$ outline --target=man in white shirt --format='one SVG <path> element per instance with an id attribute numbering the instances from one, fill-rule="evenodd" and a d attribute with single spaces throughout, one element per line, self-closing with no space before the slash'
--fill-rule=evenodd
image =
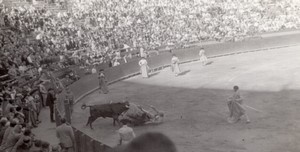
<path id="1" fill-rule="evenodd" d="M 21 74 L 24 74 L 27 69 L 27 67 L 23 61 L 20 67 L 19 65 L 19 70 Z"/>
<path id="2" fill-rule="evenodd" d="M 119 144 L 122 145 L 127 144 L 132 140 L 135 138 L 135 134 L 132 128 L 127 126 L 127 123 L 126 122 L 122 122 L 123 124 L 123 125 L 118 131 L 118 132 L 120 136 Z"/>

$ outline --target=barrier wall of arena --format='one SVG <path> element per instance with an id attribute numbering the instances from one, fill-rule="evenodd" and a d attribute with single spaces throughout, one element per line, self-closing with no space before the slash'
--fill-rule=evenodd
<path id="1" fill-rule="evenodd" d="M 296 33 L 297 34 L 292 34 L 277 36 L 270 37 L 259 39 L 254 39 L 245 41 L 237 42 L 218 43 L 212 44 L 203 45 L 204 48 L 208 57 L 211 58 L 228 55 L 250 52 L 266 50 L 291 46 L 295 46 L 300 44 L 300 34 Z M 199 46 L 195 47 L 172 50 L 172 52 L 160 54 L 160 55 L 148 58 L 147 57 L 148 64 L 151 69 L 161 69 L 169 66 L 172 54 L 176 54 L 182 63 L 194 61 L 198 60 L 199 56 L 198 54 L 200 47 Z M 114 67 L 105 69 L 105 74 L 110 84 L 114 83 L 123 79 L 136 75 L 140 73 L 138 64 L 138 60 L 137 60 L 124 64 Z M 98 81 L 97 74 L 90 74 L 92 75 L 87 75 L 69 86 L 70 89 L 74 94 L 76 100 L 75 103 L 79 101 L 92 92 L 97 90 L 98 86 Z M 76 134 L 76 139 L 79 151 L 94 152 L 102 152 L 109 148 L 108 146 L 104 145 L 100 142 L 93 139 L 74 127 Z M 59 103 L 57 108 L 59 117 L 65 115 L 63 104 Z M 64 93 L 59 94 L 59 102 L 63 102 Z"/>

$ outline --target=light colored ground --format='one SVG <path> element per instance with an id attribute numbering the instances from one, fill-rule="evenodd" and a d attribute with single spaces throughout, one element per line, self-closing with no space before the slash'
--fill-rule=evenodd
<path id="1" fill-rule="evenodd" d="M 211 59 L 213 63 L 204 67 L 198 62 L 181 65 L 182 71 L 185 71 L 183 75 L 176 77 L 172 74 L 169 68 L 163 70 L 148 79 L 143 79 L 138 76 L 117 83 L 109 86 L 110 94 L 104 95 L 95 92 L 84 99 L 76 105 L 73 117 L 73 124 L 78 128 L 104 143 L 112 146 L 116 145 L 118 138 L 116 131 L 119 127 L 113 127 L 111 119 L 98 118 L 93 124 L 95 129 L 91 130 L 84 126 L 89 115 L 88 109 L 84 110 L 79 109 L 82 103 L 97 104 L 106 103 L 110 99 L 115 102 L 120 101 L 123 97 L 128 96 L 131 102 L 139 104 L 148 109 L 148 105 L 152 105 L 165 112 L 166 116 L 164 124 L 153 126 L 142 126 L 133 128 L 137 135 L 150 131 L 158 131 L 163 133 L 170 137 L 175 143 L 180 152 L 300 152 L 300 146 L 300 47 L 291 47 L 260 52 L 248 53 Z M 239 85 L 246 104 L 256 108 L 264 112 L 259 112 L 249 109 L 247 112 L 251 120 L 251 124 L 246 124 L 245 119 L 235 124 L 228 124 L 226 120 L 228 113 L 226 102 L 227 97 L 231 95 L 233 85 Z"/>
<path id="2" fill-rule="evenodd" d="M 52 145 L 58 145 L 58 140 L 56 136 L 56 124 L 50 122 L 50 110 L 47 106 L 47 108 L 43 108 L 41 111 L 39 118 L 39 119 L 43 122 L 39 124 L 37 128 L 35 128 L 32 130 L 36 137 L 38 139 L 49 142 Z"/>

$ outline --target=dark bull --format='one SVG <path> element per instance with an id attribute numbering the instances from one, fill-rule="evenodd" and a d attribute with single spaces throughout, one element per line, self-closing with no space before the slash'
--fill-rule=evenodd
<path id="1" fill-rule="evenodd" d="M 93 129 L 92 124 L 96 119 L 100 117 L 104 118 L 108 117 L 109 118 L 113 118 L 113 123 L 114 127 L 115 125 L 116 120 L 119 125 L 120 123 L 118 117 L 124 112 L 128 110 L 129 106 L 129 102 L 121 102 L 117 103 L 110 103 L 98 105 L 89 105 L 83 104 L 81 108 L 84 109 L 86 109 L 86 107 L 90 107 L 90 116 L 88 119 L 86 126 L 90 125 L 90 128 Z"/>

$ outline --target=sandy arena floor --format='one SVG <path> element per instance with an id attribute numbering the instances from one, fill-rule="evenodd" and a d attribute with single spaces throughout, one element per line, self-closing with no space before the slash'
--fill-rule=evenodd
<path id="1" fill-rule="evenodd" d="M 80 110 L 81 103 L 96 104 L 106 103 L 112 100 L 115 102 L 120 101 L 126 96 L 130 97 L 130 101 L 149 109 L 149 105 L 153 105 L 166 113 L 165 123 L 158 125 L 154 125 L 135 127 L 134 130 L 137 135 L 150 131 L 156 131 L 164 133 L 172 139 L 177 146 L 179 152 L 300 152 L 300 146 L 300 46 L 259 52 L 255 52 L 210 59 L 213 63 L 204 67 L 198 62 L 181 65 L 183 73 L 180 77 L 176 77 L 171 72 L 169 68 L 154 74 L 148 79 L 143 79 L 138 76 L 116 83 L 109 87 L 111 93 L 107 95 L 99 94 L 98 91 L 91 94 L 76 105 L 73 116 L 73 124 L 89 135 L 99 140 L 108 145 L 113 146 L 117 144 L 118 138 L 116 131 L 120 127 L 112 125 L 112 119 L 106 119 L 100 118 L 95 121 L 93 125 L 95 129 L 91 130 L 85 124 L 89 115 L 89 110 Z M 248 108 L 247 112 L 251 120 L 251 124 L 246 124 L 245 119 L 235 124 L 228 124 L 226 120 L 228 113 L 228 109 L 226 104 L 226 100 L 232 93 L 232 87 L 239 84 L 245 104 L 257 108 L 263 112 L 257 112 Z"/>

